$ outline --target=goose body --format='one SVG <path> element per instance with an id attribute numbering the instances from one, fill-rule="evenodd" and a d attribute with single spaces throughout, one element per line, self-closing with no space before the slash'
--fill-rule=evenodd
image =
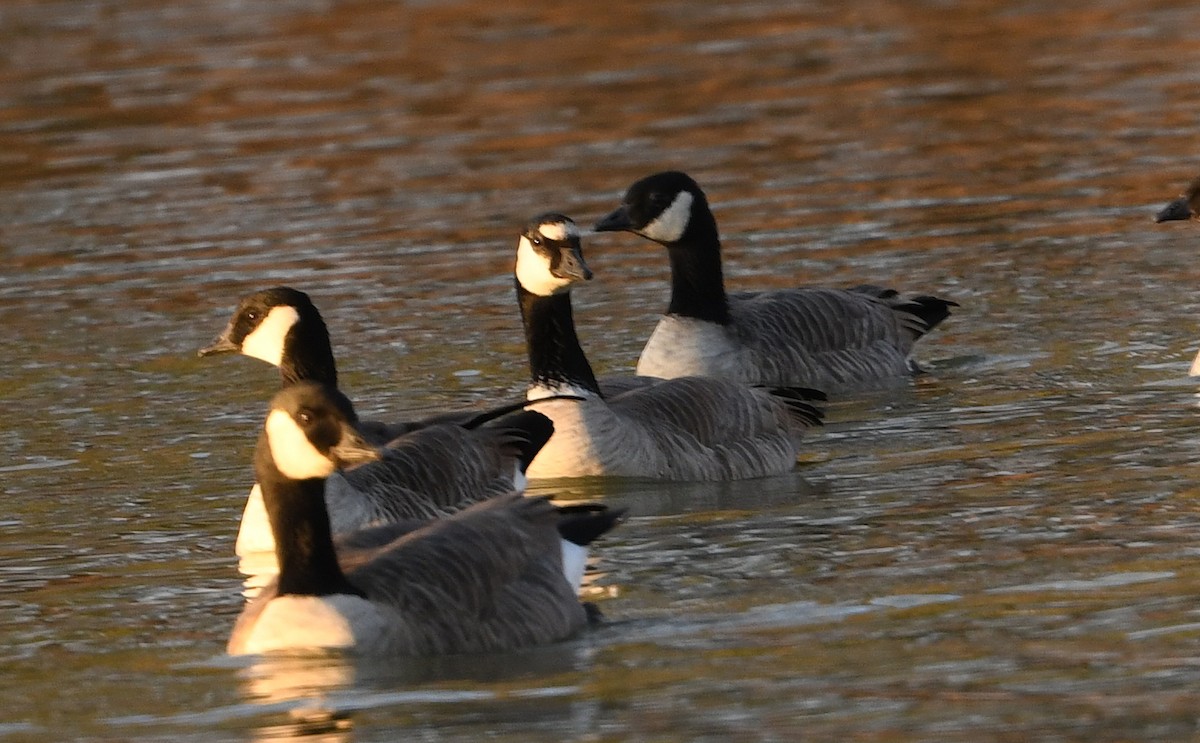
<path id="1" fill-rule="evenodd" d="M 811 390 L 753 388 L 738 382 L 702 377 L 689 377 L 667 380 L 645 377 L 602 384 L 596 379 L 575 333 L 569 287 L 592 276 L 582 257 L 578 231 L 569 217 L 550 213 L 532 219 L 519 240 L 515 270 L 518 301 L 524 323 L 531 374 L 530 400 L 567 393 L 580 398 L 544 400 L 536 408 L 553 420 L 555 432 L 525 473 L 531 478 L 605 475 L 673 480 L 734 480 L 781 473 L 794 467 L 798 442 L 805 430 L 820 423 L 821 412 L 808 401 L 824 397 Z"/>
<path id="2" fill-rule="evenodd" d="M 255 468 L 275 539 L 280 572 L 277 579 L 243 609 L 226 648 L 230 654 L 337 649 L 364 654 L 417 655 L 503 651 L 565 639 L 585 627 L 589 616 L 565 574 L 560 544 L 564 521 L 574 517 L 576 534 L 601 533 L 613 523 L 601 509 L 564 515 L 544 498 L 526 498 L 514 493 L 485 500 L 446 518 L 424 523 L 400 523 L 349 536 L 337 547 L 330 529 L 322 481 L 338 467 L 377 456 L 354 427 L 336 392 L 317 384 L 304 382 L 283 389 L 273 400 L 255 455 Z M 591 530 L 579 521 L 600 521 L 601 527 Z"/>
<path id="3" fill-rule="evenodd" d="M 284 388 L 304 381 L 316 381 L 335 391 L 362 435 L 373 444 L 385 446 L 380 461 L 346 472 L 335 472 L 326 480 L 325 493 L 333 530 L 337 534 L 406 518 L 421 519 L 444 515 L 500 493 L 524 490 L 524 469 L 553 430 L 548 420 L 533 411 L 514 412 L 522 405 L 505 405 L 492 411 L 445 414 L 422 421 L 389 423 L 359 421 L 348 398 L 337 389 L 337 371 L 327 327 L 308 294 L 286 287 L 277 287 L 253 293 L 242 299 L 222 335 L 200 354 L 238 352 L 278 366 Z M 236 548 L 239 557 L 270 555 L 275 547 L 258 485 L 252 489 L 242 518 Z M 250 558 L 250 573 L 272 572 L 272 566 Z M 506 416 L 489 425 L 480 425 L 497 416 Z"/>
<path id="4" fill-rule="evenodd" d="M 629 231 L 666 246 L 672 269 L 672 292 L 669 307 L 648 341 L 637 364 L 637 374 L 670 378 L 689 375 L 713 376 L 759 385 L 799 385 L 833 392 L 875 387 L 908 377 L 918 369 L 911 356 L 915 342 L 945 319 L 954 303 L 931 296 L 904 297 L 894 291 L 866 285 L 855 289 L 801 288 L 756 292 L 725 293 L 718 228 L 704 193 L 690 176 L 679 172 L 663 172 L 643 179 L 630 186 L 620 207 L 596 224 L 596 231 Z"/>

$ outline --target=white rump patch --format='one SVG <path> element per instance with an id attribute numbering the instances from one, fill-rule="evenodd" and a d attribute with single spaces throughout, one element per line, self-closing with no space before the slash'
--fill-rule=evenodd
<path id="1" fill-rule="evenodd" d="M 565 222 L 547 222 L 539 225 L 538 229 L 541 234 L 549 240 L 562 241 L 572 237 L 579 237 L 580 233 L 577 227 L 573 222 L 569 223 Z"/>
<path id="2" fill-rule="evenodd" d="M 680 192 L 668 208 L 663 211 L 660 215 L 639 231 L 641 235 L 656 242 L 671 243 L 678 241 L 685 232 L 690 220 L 692 203 L 694 198 L 692 194 L 686 190 Z"/>
<path id="3" fill-rule="evenodd" d="M 566 290 L 572 283 L 572 279 L 553 276 L 550 266 L 550 258 L 537 252 L 527 237 L 521 236 L 519 243 L 516 261 L 515 274 L 520 285 L 530 292 L 538 296 L 549 296 Z"/>
<path id="4" fill-rule="evenodd" d="M 290 479 L 301 480 L 315 478 L 326 478 L 336 470 L 334 462 L 328 457 L 320 453 L 288 413 L 277 408 L 269 413 L 265 426 L 268 443 L 274 463 L 281 473 Z"/>
<path id="5" fill-rule="evenodd" d="M 563 573 L 568 583 L 576 594 L 580 591 L 586 570 L 589 551 L 587 547 L 578 545 L 564 539 L 561 542 Z"/>
<path id="6" fill-rule="evenodd" d="M 526 476 L 521 470 L 519 461 L 518 464 L 514 466 L 514 471 L 512 483 L 512 488 L 515 492 L 524 493 L 528 486 L 528 480 Z"/>
<path id="7" fill-rule="evenodd" d="M 285 339 L 288 332 L 299 320 L 299 314 L 293 306 L 280 305 L 272 308 L 267 315 L 251 333 L 246 336 L 242 343 L 241 352 L 245 355 L 265 361 L 275 366 L 280 366 L 283 356 Z"/>

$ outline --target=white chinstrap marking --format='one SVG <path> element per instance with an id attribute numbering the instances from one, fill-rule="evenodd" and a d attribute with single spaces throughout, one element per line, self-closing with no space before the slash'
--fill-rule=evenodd
<path id="1" fill-rule="evenodd" d="M 640 231 L 643 236 L 654 241 L 665 243 L 672 243 L 678 241 L 686 230 L 690 219 L 693 196 L 689 191 L 681 191 L 675 198 L 669 207 Z"/>
<path id="2" fill-rule="evenodd" d="M 540 296 L 549 296 L 563 291 L 569 288 L 572 282 L 570 278 L 555 277 L 551 271 L 549 257 L 538 253 L 527 237 L 521 236 L 519 243 L 516 261 L 515 274 L 520 285 L 533 294 Z"/>
<path id="3" fill-rule="evenodd" d="M 269 413 L 265 426 L 269 448 L 276 466 L 284 476 L 297 480 L 327 477 L 336 470 L 335 463 L 316 449 L 289 414 L 282 410 L 275 409 Z"/>
<path id="4" fill-rule="evenodd" d="M 299 320 L 299 314 L 294 307 L 282 305 L 272 308 L 255 329 L 243 339 L 241 351 L 244 355 L 259 359 L 276 366 L 280 366 L 283 357 L 286 334 Z"/>
<path id="5" fill-rule="evenodd" d="M 539 225 L 539 232 L 545 237 L 550 240 L 561 241 L 574 237 L 579 237 L 580 233 L 576 225 L 572 222 L 546 222 Z"/>

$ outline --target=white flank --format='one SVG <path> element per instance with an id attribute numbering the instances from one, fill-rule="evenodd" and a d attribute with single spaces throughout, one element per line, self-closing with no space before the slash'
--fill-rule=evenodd
<path id="1" fill-rule="evenodd" d="M 275 465 L 284 476 L 296 480 L 327 477 L 336 470 L 334 462 L 316 449 L 289 414 L 282 410 L 275 409 L 269 413 L 265 426 L 268 443 Z"/>
<path id="2" fill-rule="evenodd" d="M 1200 353 L 1198 353 L 1191 366 L 1189 372 L 1189 376 L 1200 376 Z"/>
<path id="3" fill-rule="evenodd" d="M 572 283 L 571 279 L 553 276 L 550 267 L 550 258 L 537 252 L 527 237 L 521 236 L 519 243 L 516 261 L 515 274 L 520 284 L 528 291 L 538 296 L 549 296 L 567 289 Z"/>
<path id="4" fill-rule="evenodd" d="M 681 191 L 675 198 L 671 205 L 640 231 L 643 236 L 654 241 L 662 243 L 672 243 L 678 241 L 686 230 L 691 214 L 693 195 L 687 191 Z"/>
<path id="5" fill-rule="evenodd" d="M 585 546 L 581 546 L 564 539 L 561 543 L 563 571 L 564 576 L 574 592 L 578 593 L 581 588 L 586 568 L 589 549 Z"/>
<path id="6" fill-rule="evenodd" d="M 300 319 L 297 310 L 290 306 L 281 305 L 272 308 L 255 329 L 244 338 L 241 351 L 245 355 L 265 361 L 275 366 L 280 366 L 283 356 L 285 339 L 289 330 Z"/>

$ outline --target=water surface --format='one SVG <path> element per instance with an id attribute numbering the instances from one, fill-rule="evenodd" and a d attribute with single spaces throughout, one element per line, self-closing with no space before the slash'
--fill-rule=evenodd
<path id="1" fill-rule="evenodd" d="M 1191 483 L 1200 427 L 1188 365 L 1199 344 L 1193 226 L 1150 224 L 1152 213 L 1191 178 L 1200 104 L 1200 9 L 1179 0 L 1063 3 L 686 2 L 540 2 L 12 2 L 0 9 L 0 315 L 3 328 L 0 553 L 0 737 L 13 740 L 600 740 L 1181 740 L 1195 735 L 1200 686 L 1196 491 Z M 226 634 L 241 605 L 232 551 L 256 425 L 276 376 L 252 359 L 195 359 L 243 293 L 283 282 L 311 292 L 333 330 L 345 386 L 369 415 L 482 404 L 522 390 L 524 355 L 510 272 L 517 231 L 530 216 L 552 208 L 588 224 L 611 209 L 632 179 L 668 167 L 686 168 L 707 188 L 724 235 L 728 281 L 733 287 L 876 283 L 953 298 L 962 308 L 920 347 L 930 373 L 905 388 L 838 402 L 790 476 L 709 486 L 598 482 L 539 485 L 539 491 L 628 505 L 634 517 L 604 543 L 592 592 L 611 624 L 573 642 L 504 657 L 373 663 L 323 658 L 252 663 L 221 656 Z M 581 335 L 600 372 L 628 371 L 666 300 L 662 250 L 628 235 L 596 235 L 585 246 L 598 279 L 575 295 Z"/>

